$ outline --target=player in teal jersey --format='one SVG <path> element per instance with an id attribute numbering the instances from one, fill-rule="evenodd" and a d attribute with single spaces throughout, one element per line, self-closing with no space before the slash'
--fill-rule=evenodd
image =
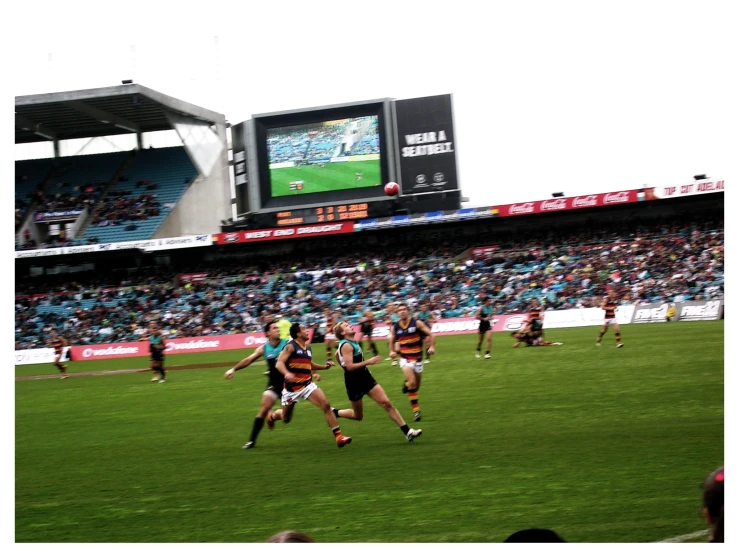
<path id="1" fill-rule="evenodd" d="M 429 301 L 425 300 L 420 303 L 419 311 L 416 317 L 426 325 L 430 329 L 432 329 L 435 322 L 435 318 L 430 310 Z M 425 357 L 424 363 L 430 363 L 431 359 L 431 355 L 429 354 L 428 349 L 431 344 L 429 336 L 425 336 L 423 343 L 424 347 L 423 354 Z"/>
<path id="2" fill-rule="evenodd" d="M 475 316 L 480 320 L 478 345 L 476 351 L 476 358 L 480 358 L 481 347 L 484 339 L 487 339 L 487 347 L 485 355 L 485 359 L 490 359 L 491 357 L 490 353 L 492 340 L 492 328 L 491 321 L 493 313 L 492 298 L 490 297 L 485 297 L 482 305 Z"/>
<path id="3" fill-rule="evenodd" d="M 233 378 L 235 372 L 247 367 L 264 355 L 268 366 L 268 384 L 263 394 L 260 409 L 255 419 L 249 441 L 242 447 L 246 449 L 254 448 L 257 437 L 266 421 L 268 429 L 274 429 L 273 413 L 271 409 L 277 400 L 281 398 L 284 380 L 284 376 L 276 369 L 276 362 L 280 353 L 288 341 L 280 338 L 280 329 L 275 322 L 271 321 L 264 326 L 265 337 L 269 340 L 265 344 L 260 346 L 250 355 L 225 372 L 224 378 L 229 379 Z"/>
<path id="4" fill-rule="evenodd" d="M 387 396 L 384 390 L 375 380 L 368 368 L 369 365 L 375 365 L 381 361 L 381 356 L 375 356 L 368 360 L 364 360 L 362 348 L 356 340 L 355 331 L 348 321 L 343 321 L 336 324 L 333 331 L 339 342 L 336 357 L 339 364 L 344 370 L 345 385 L 348 397 L 351 403 L 351 409 L 332 409 L 335 416 L 359 421 L 363 420 L 363 396 L 367 395 L 379 405 L 386 410 L 389 416 L 399 427 L 409 443 L 422 434 L 422 429 L 410 429 Z"/>
<path id="5" fill-rule="evenodd" d="M 165 383 L 166 377 L 164 366 L 164 352 L 167 347 L 157 323 L 151 322 L 149 325 L 149 337 L 148 337 L 150 353 L 150 359 L 151 363 L 150 368 L 154 371 L 154 375 L 151 381 L 157 381 L 160 383 Z"/>

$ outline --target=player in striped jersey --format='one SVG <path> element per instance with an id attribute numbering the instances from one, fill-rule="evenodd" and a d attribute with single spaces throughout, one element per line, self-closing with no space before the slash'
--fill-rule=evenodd
<path id="1" fill-rule="evenodd" d="M 312 378 L 320 381 L 320 376 L 314 373 L 315 370 L 327 369 L 335 364 L 328 359 L 324 365 L 313 363 L 311 347 L 306 344 L 309 338 L 308 332 L 303 325 L 294 322 L 290 329 L 290 335 L 292 339 L 282 350 L 275 366 L 284 375 L 284 383 L 281 403 L 283 407 L 272 414 L 273 420 L 281 420 L 285 423 L 289 423 L 292 418 L 295 405 L 301 400 L 306 399 L 323 411 L 328 424 L 331 428 L 339 449 L 352 442 L 352 438 L 343 435 L 330 405 L 323 391 L 313 383 Z"/>
<path id="2" fill-rule="evenodd" d="M 624 347 L 621 339 L 620 328 L 616 320 L 616 312 L 618 304 L 615 290 L 611 289 L 603 301 L 600 307 L 605 313 L 604 323 L 596 343 L 596 346 L 601 346 L 601 341 L 609 326 L 613 326 L 616 343 L 618 348 Z"/>
<path id="3" fill-rule="evenodd" d="M 66 379 L 68 376 L 67 371 L 67 366 L 61 363 L 61 359 L 63 355 L 63 348 L 68 345 L 68 341 L 55 330 L 53 328 L 50 332 L 50 337 L 48 342 L 50 347 L 54 349 L 54 360 L 53 364 L 61 371 L 61 379 Z"/>
<path id="4" fill-rule="evenodd" d="M 364 356 L 360 345 L 356 340 L 354 328 L 346 321 L 341 321 L 334 328 L 334 335 L 340 340 L 336 355 L 338 363 L 344 370 L 344 377 L 347 394 L 351 404 L 351 409 L 332 410 L 335 416 L 359 421 L 363 420 L 363 396 L 367 395 L 379 405 L 386 410 L 389 416 L 399 427 L 409 443 L 422 434 L 422 429 L 410 429 L 402 417 L 387 396 L 384 390 L 375 380 L 368 368 L 369 365 L 375 365 L 381 361 L 381 357 L 377 355 L 368 360 L 364 360 Z"/>
<path id="5" fill-rule="evenodd" d="M 421 359 L 424 337 L 430 337 L 428 351 L 432 356 L 435 352 L 435 338 L 428 327 L 422 322 L 410 316 L 410 312 L 407 303 L 399 303 L 397 310 L 399 320 L 392 325 L 389 342 L 391 358 L 396 358 L 400 353 L 400 365 L 405 377 L 405 381 L 402 392 L 408 395 L 414 415 L 414 421 L 421 421 L 421 413 L 418 401 L 418 393 L 421 383 L 421 375 L 423 371 L 423 364 Z"/>

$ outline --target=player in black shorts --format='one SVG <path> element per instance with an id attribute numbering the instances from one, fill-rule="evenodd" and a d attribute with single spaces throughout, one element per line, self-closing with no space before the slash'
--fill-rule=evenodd
<path id="1" fill-rule="evenodd" d="M 375 356 L 380 355 L 372 336 L 375 322 L 374 317 L 374 312 L 371 310 L 366 310 L 360 323 L 361 325 L 360 340 L 366 338 L 369 344 L 369 347 Z"/>
<path id="2" fill-rule="evenodd" d="M 166 383 L 166 372 L 164 366 L 164 360 L 166 347 L 166 343 L 163 339 L 161 331 L 157 323 L 151 322 L 149 325 L 149 341 L 151 369 L 155 372 L 152 381 L 157 381 L 160 383 Z"/>
<path id="3" fill-rule="evenodd" d="M 381 356 L 376 356 L 366 361 L 359 343 L 355 341 L 355 330 L 347 321 L 341 321 L 334 328 L 334 335 L 340 340 L 336 355 L 338 363 L 345 371 L 345 385 L 352 408 L 339 410 L 331 408 L 335 416 L 359 421 L 363 420 L 363 403 L 362 398 L 367 395 L 386 410 L 390 418 L 397 424 L 409 442 L 422 434 L 422 430 L 409 428 L 382 388 L 375 380 L 367 366 L 378 364 L 381 360 Z"/>
<path id="4" fill-rule="evenodd" d="M 484 297 L 483 304 L 479 309 L 476 316 L 480 321 L 479 328 L 479 335 L 478 344 L 476 350 L 476 359 L 481 357 L 480 350 L 484 339 L 487 339 L 487 347 L 485 355 L 485 359 L 490 359 L 491 357 L 490 353 L 492 340 L 492 334 L 491 319 L 493 314 L 492 299 L 489 297 Z"/>
<path id="5" fill-rule="evenodd" d="M 241 448 L 250 449 L 254 447 L 258 436 L 265 422 L 269 430 L 274 429 L 274 413 L 271 409 L 277 401 L 281 399 L 284 382 L 284 376 L 276 369 L 276 362 L 282 350 L 289 341 L 280 338 L 280 329 L 274 321 L 269 321 L 264 328 L 265 337 L 269 340 L 266 343 L 256 348 L 252 354 L 238 363 L 223 374 L 225 379 L 232 379 L 236 372 L 247 367 L 264 355 L 268 368 L 267 374 L 268 378 L 267 386 L 263 394 L 260 408 L 255 419 L 249 441 Z"/>

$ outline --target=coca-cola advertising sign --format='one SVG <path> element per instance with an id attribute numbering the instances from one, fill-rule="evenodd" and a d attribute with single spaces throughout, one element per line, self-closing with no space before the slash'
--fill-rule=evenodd
<path id="1" fill-rule="evenodd" d="M 574 197 L 572 200 L 572 209 L 577 208 L 594 207 L 598 205 L 598 195 L 595 194 L 591 195 Z"/>
<path id="2" fill-rule="evenodd" d="M 616 192 L 558 198 L 533 202 L 526 202 L 492 207 L 491 211 L 502 217 L 520 215 L 537 214 L 576 209 L 600 207 L 611 205 L 634 202 L 638 201 L 638 190 Z"/>
<path id="3" fill-rule="evenodd" d="M 603 204 L 607 205 L 610 204 L 614 204 L 627 203 L 632 201 L 630 193 L 634 191 L 623 191 L 615 193 L 607 193 L 603 195 Z"/>
<path id="4" fill-rule="evenodd" d="M 507 215 L 514 215 L 531 214 L 536 212 L 534 202 L 528 202 L 524 203 L 518 204 L 513 204 L 507 207 Z"/>
<path id="5" fill-rule="evenodd" d="M 563 210 L 568 209 L 568 200 L 565 198 L 557 198 L 559 199 L 541 201 L 539 207 L 541 211 L 552 211 Z"/>

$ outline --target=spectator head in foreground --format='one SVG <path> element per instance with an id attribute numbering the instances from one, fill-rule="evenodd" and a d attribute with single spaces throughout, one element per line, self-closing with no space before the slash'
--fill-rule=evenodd
<path id="1" fill-rule="evenodd" d="M 710 542 L 717 543 L 724 543 L 724 467 L 721 466 L 710 474 L 703 483 L 703 515 L 711 527 Z"/>
<path id="2" fill-rule="evenodd" d="M 265 541 L 268 543 L 315 543 L 314 539 L 306 534 L 292 530 L 288 530 L 276 534 Z"/>
<path id="3" fill-rule="evenodd" d="M 567 542 L 555 532 L 549 529 L 537 528 L 531 528 L 518 531 L 506 538 L 504 542 L 509 543 L 563 543 Z"/>

